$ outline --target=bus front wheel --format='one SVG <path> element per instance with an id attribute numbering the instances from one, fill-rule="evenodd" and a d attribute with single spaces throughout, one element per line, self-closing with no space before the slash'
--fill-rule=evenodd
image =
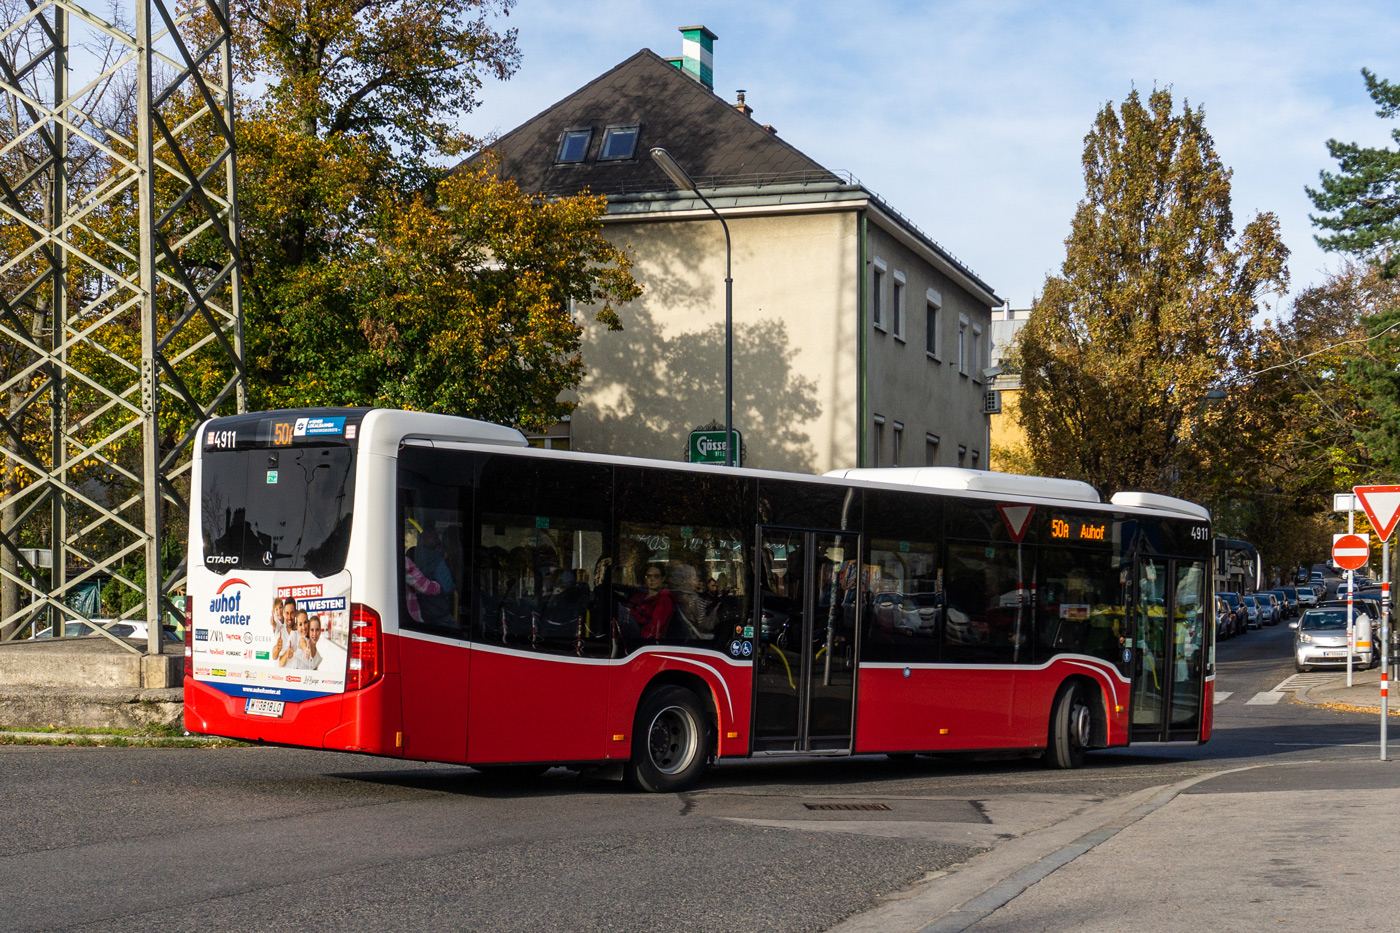
<path id="1" fill-rule="evenodd" d="M 1085 688 L 1077 682 L 1071 680 L 1061 687 L 1053 707 L 1050 722 L 1049 746 L 1046 755 L 1047 763 L 1058 769 L 1074 769 L 1082 766 L 1086 749 L 1092 737 L 1092 713 L 1085 700 Z"/>
<path id="2" fill-rule="evenodd" d="M 669 684 L 649 693 L 640 704 L 634 724 L 631 759 L 626 767 L 626 779 L 636 789 L 648 792 L 673 792 L 683 790 L 699 779 L 705 767 L 708 743 L 708 718 L 700 701 L 690 690 Z"/>

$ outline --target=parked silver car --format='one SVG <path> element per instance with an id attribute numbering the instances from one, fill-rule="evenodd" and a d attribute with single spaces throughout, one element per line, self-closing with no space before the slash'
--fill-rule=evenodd
<path id="1" fill-rule="evenodd" d="M 1348 657 L 1347 614 L 1345 609 L 1324 608 L 1305 610 L 1296 624 L 1295 641 L 1295 669 L 1299 672 L 1310 670 L 1312 666 L 1333 665 L 1346 666 Z M 1356 630 L 1355 636 L 1358 647 L 1352 656 L 1353 664 L 1363 667 L 1371 666 L 1374 654 L 1370 647 L 1370 619 L 1363 612 L 1355 617 Z"/>

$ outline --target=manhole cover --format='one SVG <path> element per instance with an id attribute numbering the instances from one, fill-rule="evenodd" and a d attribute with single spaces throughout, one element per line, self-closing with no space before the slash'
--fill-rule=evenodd
<path id="1" fill-rule="evenodd" d="M 805 803 L 806 809 L 814 811 L 890 811 L 891 809 L 888 805 L 877 803 L 837 803 L 821 804 Z"/>

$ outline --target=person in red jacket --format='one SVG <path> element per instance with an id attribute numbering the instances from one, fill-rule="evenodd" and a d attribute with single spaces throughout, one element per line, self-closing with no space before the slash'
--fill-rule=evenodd
<path id="1" fill-rule="evenodd" d="M 627 605 L 627 612 L 640 630 L 641 638 L 649 640 L 659 640 L 664 638 L 675 606 L 675 596 L 665 587 L 666 573 L 664 566 L 658 563 L 647 564 L 645 579 L 647 589 L 632 596 Z"/>

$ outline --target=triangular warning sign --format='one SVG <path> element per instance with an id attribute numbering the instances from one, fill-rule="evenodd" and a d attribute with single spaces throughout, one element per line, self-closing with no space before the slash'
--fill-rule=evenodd
<path id="1" fill-rule="evenodd" d="M 1400 513 L 1400 486 L 1394 485 L 1356 486 L 1353 490 L 1378 537 L 1383 541 L 1387 540 L 1396 526 Z"/>
<path id="2" fill-rule="evenodd" d="M 998 508 L 1011 538 L 1014 543 L 1021 543 L 1028 528 L 1030 519 L 1034 512 L 1035 507 L 1031 505 L 1017 505 L 999 504 Z"/>

